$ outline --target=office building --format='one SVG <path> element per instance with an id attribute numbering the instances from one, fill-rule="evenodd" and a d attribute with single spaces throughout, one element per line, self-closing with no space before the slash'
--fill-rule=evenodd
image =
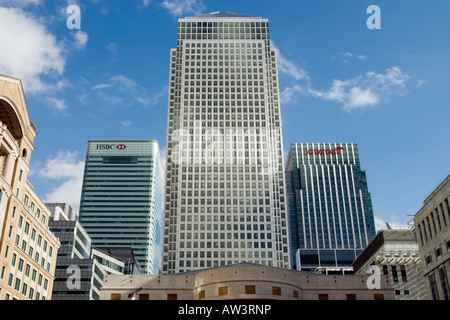
<path id="1" fill-rule="evenodd" d="M 135 275 L 142 274 L 142 268 L 139 263 L 131 247 L 96 247 L 92 249 L 92 257 L 101 263 L 106 270 L 107 268 L 107 273 L 118 274 L 133 274 Z M 111 257 L 120 260 L 121 264 L 120 269 L 115 265 L 111 265 L 110 261 Z M 111 267 L 115 272 L 108 271 L 107 267 Z"/>
<path id="2" fill-rule="evenodd" d="M 358 256 L 353 263 L 353 269 L 355 274 L 374 274 L 374 270 L 369 269 L 375 266 L 378 268 L 375 272 L 381 275 L 386 276 L 394 290 L 396 300 L 427 300 L 428 298 L 422 273 L 422 266 L 417 242 L 415 232 L 409 229 L 384 229 L 379 231 L 368 245 Z"/>
<path id="3" fill-rule="evenodd" d="M 56 236 L 49 230 L 48 225 L 51 213 L 37 194 L 27 178 L 30 168 L 30 155 L 35 148 L 33 141 L 37 133 L 35 127 L 31 122 L 21 81 L 17 79 L 0 75 L 0 300 L 48 300 L 52 298 L 52 293 L 57 255 L 60 243 Z"/>
<path id="4" fill-rule="evenodd" d="M 171 50 L 168 112 L 164 231 L 162 273 L 173 273 L 232 264 L 244 261 L 281 267 L 290 268 L 289 242 L 285 194 L 278 78 L 275 51 L 270 45 L 268 19 L 227 12 L 216 12 L 178 19 L 178 32 L 177 47 Z"/>
<path id="5" fill-rule="evenodd" d="M 365 172 L 361 169 L 357 144 L 351 143 L 295 143 L 290 145 L 286 168 L 286 186 L 289 206 L 291 245 L 293 264 L 294 269 L 314 272 L 318 268 L 330 271 L 334 270 L 338 273 L 352 273 L 352 263 L 359 253 L 365 248 L 375 235 L 375 229 L 371 198 L 368 188 Z"/>
<path id="6" fill-rule="evenodd" d="M 450 300 L 449 284 L 450 270 L 450 175 L 448 175 L 434 190 L 424 201 L 422 208 L 414 215 L 414 226 L 418 241 L 423 270 L 423 274 L 429 298 L 435 300 Z"/>
<path id="7" fill-rule="evenodd" d="M 100 300 L 256 300 L 394 300 L 394 292 L 385 276 L 380 276 L 380 288 L 372 289 L 366 285 L 370 280 L 370 275 L 322 275 L 307 273 L 270 266 L 257 265 L 249 263 L 239 263 L 241 264 L 192 271 L 181 274 L 128 276 L 118 275 L 107 275 L 100 293 Z"/>
<path id="8" fill-rule="evenodd" d="M 78 221 L 78 217 L 72 210 L 71 206 L 66 203 L 48 203 L 46 207 L 51 208 L 52 214 L 49 224 L 50 229 L 60 240 L 61 246 L 58 252 L 52 300 L 99 300 L 100 289 L 103 284 L 103 278 L 105 274 L 125 274 L 125 262 L 101 250 L 91 247 L 91 239 L 84 229 Z"/>
<path id="9" fill-rule="evenodd" d="M 132 249 L 142 269 L 142 273 L 150 274 L 158 272 L 160 264 L 160 254 L 163 190 L 163 173 L 158 142 L 153 140 L 93 140 L 88 141 L 79 216 L 79 221 L 91 238 L 93 247 L 128 247 Z"/>

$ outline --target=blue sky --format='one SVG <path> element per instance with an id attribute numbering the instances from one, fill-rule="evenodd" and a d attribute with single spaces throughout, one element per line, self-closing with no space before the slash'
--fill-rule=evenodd
<path id="1" fill-rule="evenodd" d="M 292 142 L 358 142 L 362 168 L 366 171 L 376 219 L 379 226 L 384 222 L 404 226 L 420 208 L 424 199 L 449 172 L 450 66 L 450 2 L 446 0 L 423 1 L 419 0 L 268 1 L 146 0 L 89 0 L 67 1 L 35 0 L 0 0 L 0 73 L 22 79 L 31 118 L 37 129 L 36 149 L 32 154 L 30 180 L 39 195 L 46 201 L 67 201 L 78 210 L 86 142 L 90 139 L 158 139 L 163 153 L 165 149 L 169 66 L 169 51 L 176 46 L 177 18 L 216 11 L 228 11 L 269 18 L 272 45 L 277 48 L 285 151 Z M 81 29 L 68 29 L 66 22 L 70 15 L 65 11 L 73 3 L 81 8 Z M 371 4 L 380 7 L 381 29 L 369 29 L 365 23 L 371 15 L 365 12 Z"/>

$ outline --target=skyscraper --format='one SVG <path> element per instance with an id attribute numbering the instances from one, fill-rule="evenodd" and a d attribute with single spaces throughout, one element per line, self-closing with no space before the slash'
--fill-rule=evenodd
<path id="1" fill-rule="evenodd" d="M 178 19 L 178 34 L 177 47 L 171 50 L 170 83 L 168 109 L 166 178 L 162 273 L 172 273 L 237 263 L 244 261 L 282 267 L 290 267 L 289 240 L 285 199 L 284 172 L 276 53 L 270 45 L 268 19 L 227 12 L 215 12 Z"/>
<path id="2" fill-rule="evenodd" d="M 162 232 L 163 172 L 158 142 L 153 140 L 94 140 L 88 141 L 79 217 L 80 222 L 91 238 L 93 247 L 131 247 L 142 269 L 142 273 L 146 274 L 157 273 L 160 265 L 159 250 Z"/>
<path id="3" fill-rule="evenodd" d="M 375 235 L 375 230 L 371 199 L 367 184 L 365 172 L 361 170 L 357 144 L 351 143 L 296 143 L 291 144 L 286 165 L 286 185 L 290 219 L 292 255 L 295 262 L 293 266 L 297 269 L 313 271 L 317 268 L 346 268 L 351 272 L 352 262 L 367 245 Z"/>

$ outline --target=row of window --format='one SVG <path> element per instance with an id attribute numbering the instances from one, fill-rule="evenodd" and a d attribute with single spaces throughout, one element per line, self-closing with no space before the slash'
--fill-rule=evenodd
<path id="1" fill-rule="evenodd" d="M 256 294 L 256 286 L 252 285 L 246 285 L 243 292 L 247 295 L 252 295 Z M 222 286 L 217 289 L 217 296 L 224 297 L 228 295 L 228 286 Z M 272 295 L 277 296 L 282 296 L 282 287 L 272 286 Z M 138 300 L 150 300 L 150 294 L 144 293 L 138 294 Z M 110 295 L 110 300 L 121 300 L 121 293 L 114 293 Z M 170 293 L 166 296 L 168 300 L 178 300 L 178 294 Z M 318 300 L 329 300 L 329 294 L 318 294 L 317 297 Z M 205 290 L 200 290 L 198 293 L 198 299 L 201 300 L 206 298 L 206 294 Z M 346 295 L 346 300 L 357 300 L 357 295 L 350 293 Z M 384 294 L 373 294 L 374 300 L 384 300 Z M 299 299 L 299 294 L 298 290 L 293 289 L 292 292 L 292 298 Z"/>
<path id="2" fill-rule="evenodd" d="M 441 246 L 440 246 L 434 250 L 434 256 L 436 259 L 440 259 L 443 254 L 443 251 Z M 427 266 L 431 264 L 433 260 L 433 258 L 432 254 L 429 254 L 425 256 L 425 261 L 427 265 Z M 450 251 L 450 240 L 447 240 L 445 245 L 447 251 Z"/>
<path id="3" fill-rule="evenodd" d="M 26 194 L 25 194 L 23 202 L 30 212 L 34 214 L 42 223 L 42 224 L 46 225 L 47 221 L 47 217 L 43 212 L 41 217 L 41 211 L 36 205 L 33 201 L 31 201 L 29 196 Z"/>
<path id="4" fill-rule="evenodd" d="M 226 27 L 257 28 L 268 28 L 269 23 L 265 21 L 243 22 L 221 21 L 223 22 L 216 21 L 212 22 L 188 21 L 181 21 L 183 22 L 179 22 L 178 27 L 185 28 L 183 27 L 191 28 L 189 27 L 206 28 Z"/>
<path id="5" fill-rule="evenodd" d="M 430 285 L 431 293 L 433 300 L 437 300 L 441 299 L 446 300 L 450 300 L 450 292 L 449 281 L 447 275 L 445 266 L 441 266 L 437 271 L 436 269 L 437 275 L 436 277 L 435 271 L 431 272 L 428 276 L 429 283 Z M 440 291 L 438 286 L 440 286 Z"/>
<path id="6" fill-rule="evenodd" d="M 38 272 L 34 267 L 31 272 L 31 264 L 26 263 L 25 271 L 23 268 L 25 263 L 23 259 L 20 259 L 18 265 L 18 271 L 22 272 L 25 277 L 29 278 L 29 281 L 26 281 L 17 275 L 15 278 L 13 273 L 10 273 L 8 277 L 7 285 L 17 291 L 17 293 L 29 298 L 31 300 L 45 300 L 46 298 L 43 294 L 41 298 L 41 292 L 36 289 L 41 286 L 43 290 L 48 290 L 49 280 L 44 276 Z M 1 280 L 4 280 L 6 273 L 6 267 L 3 265 L 0 277 Z M 5 297 L 5 301 L 11 299 L 11 295 L 7 293 Z"/>
<path id="7" fill-rule="evenodd" d="M 423 246 L 444 229 L 450 222 L 450 208 L 449 199 L 447 198 L 437 206 L 421 221 L 417 223 L 420 241 L 422 246 Z"/>

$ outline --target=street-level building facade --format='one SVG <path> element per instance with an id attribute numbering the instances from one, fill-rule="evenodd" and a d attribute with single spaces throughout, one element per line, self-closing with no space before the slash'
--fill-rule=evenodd
<path id="1" fill-rule="evenodd" d="M 393 290 L 385 276 L 380 276 L 380 288 L 369 288 L 367 284 L 370 280 L 369 275 L 322 275 L 302 272 L 282 268 L 245 263 L 240 264 L 193 271 L 179 274 L 159 275 L 137 275 L 133 276 L 113 275 L 105 275 L 104 284 L 101 290 L 100 299 L 105 300 L 394 300 Z"/>
<path id="2" fill-rule="evenodd" d="M 338 273 L 352 273 L 352 263 L 357 256 L 368 244 L 376 234 L 371 200 L 365 172 L 361 169 L 359 155 L 358 145 L 354 143 L 292 143 L 290 147 L 286 165 L 286 186 L 289 210 L 291 245 L 293 265 L 295 269 L 313 272 L 317 269 L 336 269 Z"/>
<path id="3" fill-rule="evenodd" d="M 422 208 L 414 215 L 414 226 L 419 245 L 420 254 L 422 262 L 423 274 L 429 297 L 434 300 L 450 300 L 450 285 L 449 281 L 450 275 L 450 175 L 448 175 L 424 201 Z"/>
<path id="4" fill-rule="evenodd" d="M 379 231 L 368 245 L 358 256 L 353 263 L 353 269 L 355 274 L 371 274 L 387 276 L 394 290 L 395 300 L 428 300 L 428 296 L 422 272 L 422 267 L 417 240 L 414 230 L 408 229 L 384 229 Z"/>
<path id="5" fill-rule="evenodd" d="M 162 272 L 166 274 L 234 264 L 244 261 L 289 268 L 290 264 L 289 244 L 284 179 L 284 164 L 277 66 L 275 51 L 269 41 L 269 23 L 267 19 L 228 12 L 214 12 L 178 19 L 177 47 L 171 50 L 166 154 L 165 209 L 162 261 Z"/>
<path id="6" fill-rule="evenodd" d="M 91 238 L 92 247 L 128 247 L 132 249 L 144 274 L 157 274 L 160 266 L 158 246 L 161 242 L 162 231 L 163 171 L 158 141 L 154 140 L 90 140 L 87 145 L 87 149 L 80 205 L 79 221 Z"/>
<path id="7" fill-rule="evenodd" d="M 30 159 L 31 153 L 35 148 L 33 141 L 36 135 L 36 130 L 30 119 L 22 84 L 20 80 L 6 76 L 0 75 L 0 300 L 48 300 L 52 298 L 52 293 L 57 255 L 60 244 L 59 240 L 49 229 L 48 224 L 51 213 L 44 203 L 39 197 L 27 178 L 30 168 Z"/>

